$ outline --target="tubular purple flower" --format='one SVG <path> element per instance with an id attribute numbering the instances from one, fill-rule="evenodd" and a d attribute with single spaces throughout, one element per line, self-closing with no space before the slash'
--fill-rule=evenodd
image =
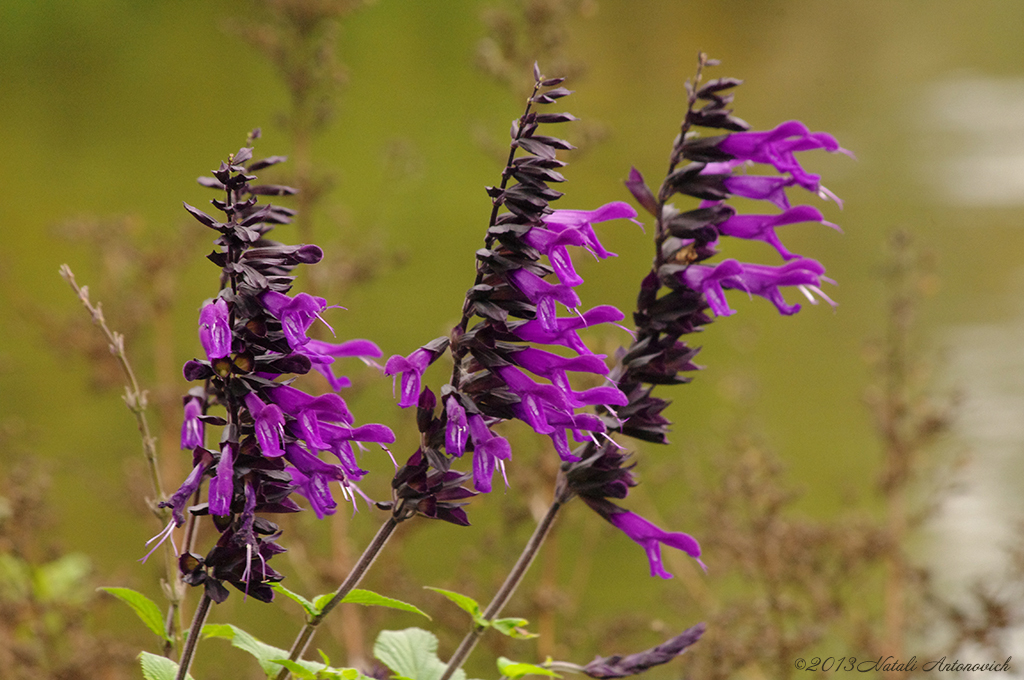
<path id="1" fill-rule="evenodd" d="M 701 552 L 699 544 L 693 537 L 681 532 L 666 532 L 639 515 L 628 511 L 614 512 L 606 517 L 612 524 L 621 530 L 631 539 L 645 549 L 649 562 L 652 576 L 659 576 L 665 580 L 673 577 L 662 566 L 661 549 L 662 544 L 681 550 L 695 559 L 706 570 L 705 565 L 699 559 Z"/>
<path id="2" fill-rule="evenodd" d="M 604 355 L 588 354 L 576 357 L 565 357 L 546 351 L 530 347 L 525 347 L 511 355 L 511 359 L 519 366 L 541 377 L 552 379 L 558 375 L 563 375 L 568 371 L 594 373 L 600 375 L 607 375 L 609 370 L 603 359 Z"/>
<path id="3" fill-rule="evenodd" d="M 460 457 L 465 452 L 469 432 L 466 414 L 465 410 L 456 396 L 449 396 L 445 403 L 447 418 L 445 437 L 445 448 L 449 455 Z"/>
<path id="4" fill-rule="evenodd" d="M 561 283 L 571 286 L 581 285 L 584 281 L 576 272 L 566 246 L 570 245 L 584 247 L 598 258 L 606 258 L 615 255 L 603 247 L 592 228 L 592 223 L 616 219 L 630 219 L 635 222 L 636 212 L 629 204 L 622 202 L 612 202 L 592 211 L 572 210 L 557 210 L 543 218 L 546 228 L 534 227 L 523 235 L 522 241 L 546 254 Z"/>
<path id="5" fill-rule="evenodd" d="M 820 185 L 820 177 L 806 172 L 795 157 L 794 152 L 818 149 L 823 149 L 829 152 L 840 152 L 852 157 L 849 151 L 840 147 L 835 138 L 824 132 L 813 133 L 800 121 L 792 120 L 781 124 L 772 130 L 760 132 L 741 132 L 730 134 L 718 145 L 718 149 L 727 153 L 740 160 L 749 161 L 771 165 L 779 172 L 790 174 L 801 187 L 817 193 Z"/>
<path id="6" fill-rule="evenodd" d="M 618 201 L 611 202 L 591 211 L 579 210 L 556 210 L 543 218 L 547 228 L 558 233 L 565 233 L 573 230 L 583 237 L 583 245 L 597 257 L 602 259 L 615 255 L 602 247 L 592 227 L 592 223 L 608 221 L 614 219 L 628 219 L 633 220 L 638 215 L 632 206 L 625 202 Z"/>
<path id="7" fill-rule="evenodd" d="M 200 419 L 202 412 L 202 398 L 190 395 L 185 397 L 184 410 L 184 416 L 181 433 L 181 449 L 193 449 L 198 446 L 202 446 L 204 442 L 205 426 Z"/>
<path id="8" fill-rule="evenodd" d="M 544 406 L 544 418 L 552 430 L 548 434 L 561 460 L 566 461 L 578 461 L 579 457 L 573 454 L 568 442 L 567 430 L 571 430 L 577 442 L 587 441 L 589 437 L 583 435 L 583 431 L 602 433 L 608 429 L 600 418 L 591 414 L 574 414 L 555 410 Z"/>
<path id="9" fill-rule="evenodd" d="M 723 289 L 729 288 L 743 290 L 749 294 L 763 297 L 771 301 L 782 315 L 792 315 L 801 309 L 800 304 L 788 305 L 780 292 L 779 286 L 797 286 L 813 305 L 817 302 L 811 293 L 815 293 L 831 305 L 836 305 L 820 288 L 822 281 L 833 282 L 824 276 L 824 268 L 819 262 L 808 258 L 798 258 L 778 267 L 741 263 L 733 259 L 726 260 L 714 267 L 694 264 L 689 266 L 679 274 L 680 280 L 688 286 L 703 293 L 715 315 L 727 316 L 736 312 L 728 306 Z"/>
<path id="10" fill-rule="evenodd" d="M 355 480 L 348 477 L 343 466 L 324 462 L 297 443 L 287 444 L 285 457 L 294 467 L 286 468 L 302 494 L 307 498 L 319 518 L 335 512 L 336 504 L 330 492 L 329 481 L 340 481 L 344 488 Z"/>
<path id="11" fill-rule="evenodd" d="M 480 492 L 487 493 L 491 492 L 493 472 L 496 466 L 501 465 L 498 461 L 503 461 L 511 459 L 511 448 L 507 440 L 500 436 L 494 434 L 488 427 L 482 416 L 472 413 L 468 418 L 468 429 L 474 445 L 473 475 L 475 488 Z"/>
<path id="12" fill-rule="evenodd" d="M 229 310 L 227 304 L 221 297 L 214 302 L 205 305 L 201 311 L 199 322 L 199 337 L 208 359 L 212 361 L 226 357 L 231 351 L 232 334 L 229 325 Z"/>
<path id="13" fill-rule="evenodd" d="M 775 231 L 775 227 L 804 222 L 814 221 L 839 231 L 840 227 L 833 223 L 826 221 L 820 211 L 811 206 L 804 205 L 791 208 L 777 215 L 735 214 L 716 226 L 721 235 L 752 240 L 759 240 L 772 245 L 786 261 L 801 257 L 791 252 L 783 246 Z"/>
<path id="14" fill-rule="evenodd" d="M 343 388 L 351 385 L 351 381 L 343 376 L 336 376 L 331 367 L 336 358 L 345 357 L 376 358 L 382 356 L 382 352 L 376 344 L 367 340 L 357 339 L 335 344 L 313 339 L 309 339 L 299 351 L 310 359 L 313 368 L 326 378 L 332 390 L 336 392 Z"/>
<path id="15" fill-rule="evenodd" d="M 272 290 L 268 290 L 260 296 L 260 301 L 266 310 L 279 320 L 289 346 L 294 350 L 298 350 L 310 341 L 306 333 L 315 318 L 321 318 L 319 314 L 328 308 L 324 298 L 312 296 L 306 293 L 300 293 L 293 298 Z"/>
<path id="16" fill-rule="evenodd" d="M 537 317 L 546 331 L 556 331 L 556 312 L 555 301 L 560 302 L 572 311 L 580 304 L 580 300 L 571 287 L 565 284 L 551 284 L 535 274 L 525 269 L 518 269 L 510 272 L 509 277 L 517 288 L 533 303 L 537 305 Z"/>
<path id="17" fill-rule="evenodd" d="M 221 454 L 216 469 L 216 474 L 209 487 L 209 511 L 212 515 L 223 516 L 229 515 L 233 494 L 234 485 L 233 480 L 233 472 L 234 451 L 231 442 L 224 442 L 221 448 Z"/>
<path id="18" fill-rule="evenodd" d="M 175 526 L 179 527 L 184 524 L 184 510 L 193 495 L 199 487 L 203 476 L 212 461 L 209 453 L 201 453 L 191 472 L 177 491 L 166 501 L 160 504 L 161 507 L 167 507 L 171 509 Z"/>
<path id="19" fill-rule="evenodd" d="M 340 426 L 325 422 L 319 425 L 325 439 L 331 442 L 344 441 L 370 442 L 380 444 L 393 443 L 396 439 L 394 433 L 388 427 L 378 424 L 368 424 L 357 427 Z"/>
<path id="20" fill-rule="evenodd" d="M 285 419 L 282 410 L 275 404 L 266 404 L 254 393 L 250 393 L 245 396 L 245 404 L 254 418 L 254 427 L 256 437 L 263 455 L 269 457 L 278 457 L 284 454 L 282 445 L 285 435 L 284 427 Z"/>
<path id="21" fill-rule="evenodd" d="M 298 487 L 298 491 L 308 500 L 318 519 L 322 519 L 326 516 L 335 513 L 337 505 L 330 491 L 329 484 L 323 475 L 317 474 L 306 474 L 293 467 L 289 466 L 284 469 L 291 477 L 292 481 Z"/>
<path id="22" fill-rule="evenodd" d="M 602 305 L 586 311 L 580 316 L 556 319 L 556 328 L 552 330 L 547 330 L 540 321 L 534 320 L 508 324 L 509 330 L 522 341 L 561 345 L 571 348 L 581 355 L 588 355 L 593 354 L 582 341 L 576 331 L 580 329 L 603 323 L 616 322 L 624 318 L 623 313 L 613 306 L 607 305 Z"/>
<path id="23" fill-rule="evenodd" d="M 347 424 L 352 424 L 354 419 L 345 402 L 339 395 L 331 393 L 313 397 L 300 390 L 287 385 L 280 385 L 268 391 L 267 396 L 285 412 L 297 419 L 301 419 L 301 415 L 308 411 L 317 416 L 317 421 L 322 420 Z"/>
<path id="24" fill-rule="evenodd" d="M 416 405 L 418 401 L 422 375 L 435 358 L 432 352 L 422 347 L 405 357 L 395 355 L 389 358 L 385 366 L 385 374 L 392 376 L 401 375 L 401 384 L 399 406 L 403 408 Z"/>
<path id="25" fill-rule="evenodd" d="M 765 200 L 787 211 L 791 207 L 784 189 L 794 184 L 795 180 L 783 177 L 747 175 L 730 175 L 723 180 L 725 188 L 731 193 L 737 196 L 758 200 Z"/>

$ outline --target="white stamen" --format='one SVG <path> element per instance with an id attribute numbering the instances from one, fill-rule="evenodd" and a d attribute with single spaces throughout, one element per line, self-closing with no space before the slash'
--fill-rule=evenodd
<path id="1" fill-rule="evenodd" d="M 170 538 L 172 548 L 177 557 L 179 554 L 172 536 L 175 526 L 173 518 L 164 529 L 146 542 L 147 546 L 156 541 L 155 545 L 152 548 L 147 554 L 137 561 L 145 563 L 148 559 L 164 542 Z"/>

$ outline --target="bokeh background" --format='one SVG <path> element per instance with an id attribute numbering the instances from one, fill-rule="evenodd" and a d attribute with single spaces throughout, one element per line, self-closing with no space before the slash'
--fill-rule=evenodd
<path id="1" fill-rule="evenodd" d="M 9 0 L 0 5 L 0 254 L 0 296 L 7 321 L 0 336 L 0 467 L 9 497 L 26 484 L 39 491 L 36 564 L 70 553 L 87 556 L 89 584 L 133 586 L 159 600 L 160 565 L 136 563 L 158 527 L 143 505 L 146 486 L 137 431 L 120 397 L 121 379 L 81 306 L 56 271 L 65 262 L 104 304 L 110 326 L 127 334 L 129 354 L 152 397 L 168 489 L 185 473 L 186 455 L 175 450 L 182 363 L 200 351 L 195 331 L 198 306 L 217 289 L 217 270 L 205 260 L 210 235 L 180 208 L 212 197 L 194 182 L 242 144 L 249 129 L 262 127 L 256 155 L 303 153 L 318 193 L 308 227 L 329 257 L 300 281 L 347 308 L 329 314 L 339 337 L 370 337 L 389 354 L 406 354 L 456 324 L 490 209 L 484 186 L 497 183 L 509 123 L 523 107 L 519 94 L 480 66 L 500 52 L 501 10 L 520 17 L 520 3 L 380 0 L 345 15 L 331 41 L 341 76 L 328 90 L 331 119 L 298 139 L 292 85 L 261 48 L 273 35 L 255 27 L 275 16 L 264 4 L 241 2 L 91 0 L 76 3 Z M 556 38 L 540 56 L 572 71 L 566 108 L 583 121 L 561 131 L 582 149 L 571 155 L 561 207 L 586 208 L 629 197 L 621 182 L 634 165 L 658 183 L 686 103 L 683 87 L 701 49 L 724 62 L 711 75 L 742 77 L 735 112 L 761 130 L 793 117 L 836 136 L 857 158 L 817 153 L 805 161 L 846 204 L 842 211 L 809 196 L 844 233 L 809 224 L 784 228 L 788 248 L 826 263 L 838 309 L 820 305 L 783 319 L 763 300 L 731 296 L 737 315 L 716 321 L 700 337 L 702 371 L 691 385 L 673 389 L 671 447 L 638 447 L 638 487 L 631 507 L 713 546 L 711 517 L 739 499 L 721 477 L 737 459 L 782 463 L 772 482 L 795 494 L 783 513 L 820 528 L 839 542 L 848 521 L 886 526 L 891 507 L 878 485 L 887 453 L 864 396 L 887 379 L 877 368 L 891 326 L 888 235 L 899 228 L 913 234 L 915 291 L 921 293 L 907 338 L 917 392 L 947 410 L 944 434 L 923 448 L 905 499 L 911 514 L 928 515 L 900 536 L 913 563 L 927 569 L 942 596 L 967 608 L 978 581 L 1005 593 L 1024 483 L 1024 338 L 1022 256 L 1024 249 L 1024 4 L 1004 1 L 764 0 L 759 2 L 595 1 L 569 3 L 552 18 Z M 580 505 L 565 513 L 559 533 L 511 613 L 524 612 L 540 622 L 542 640 L 499 649 L 515 658 L 588 661 L 596 654 L 636 652 L 712 615 L 743 588 L 745 578 L 710 548 L 707 578 L 682 558 L 670 562 L 676 580 L 650 579 L 642 550 Z M 467 623 L 419 585 L 451 587 L 486 601 L 527 534 L 552 473 L 542 438 L 515 433 L 512 488 L 472 502 L 470 529 L 421 523 L 383 556 L 370 587 L 396 589 L 432 614 L 446 655 Z M 367 541 L 381 521 L 372 510 L 336 520 L 294 519 L 287 529 L 304 537 L 283 567 L 293 585 L 314 589 Z M 868 556 L 827 626 L 801 655 L 838 656 L 863 647 L 852 627 L 883 635 L 886 550 Z M 580 259 L 584 304 L 610 303 L 628 311 L 650 259 L 650 240 L 631 224 L 602 226 L 601 239 L 619 258 L 601 263 Z M 412 451 L 415 425 L 393 404 L 390 381 L 353 363 L 356 386 L 347 398 L 360 421 L 388 423 L 398 434 L 397 457 Z M 299 618 L 298 608 L 245 602 L 237 592 L 213 620 L 239 622 L 273 644 L 286 647 Z M 424 625 L 421 620 L 372 614 L 339 623 L 317 641 L 336 660 L 365 657 L 379 626 Z M 84 626 L 135 650 L 155 647 L 128 610 L 89 596 Z M 258 678 L 254 662 L 213 640 L 199 654 L 196 677 Z M 912 611 L 907 620 L 907 656 L 950 645 L 950 630 L 917 633 Z M 367 493 L 386 498 L 391 465 L 384 454 L 369 453 Z M 728 243 L 731 256 L 774 263 L 770 249 Z M 735 677 L 782 677 L 764 661 L 740 664 Z M 1005 649 L 1024 653 L 1020 627 L 997 635 Z M 478 659 L 472 677 L 493 677 L 493 667 Z M 664 677 L 686 675 L 685 659 L 662 671 Z M 625 336 L 596 337 L 610 352 Z M 290 180 L 286 165 L 272 179 Z M 290 226 L 278 238 L 297 240 Z"/>

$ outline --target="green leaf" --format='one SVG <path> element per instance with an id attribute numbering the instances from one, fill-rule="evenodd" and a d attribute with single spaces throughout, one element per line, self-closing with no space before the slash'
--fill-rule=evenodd
<path id="1" fill-rule="evenodd" d="M 281 659 L 277 660 L 272 660 L 276 663 L 287 668 L 294 676 L 306 680 L 316 680 L 317 674 L 296 662 L 286 659 Z"/>
<path id="2" fill-rule="evenodd" d="M 143 675 L 146 680 L 175 680 L 179 667 L 177 663 L 167 658 L 147 652 L 142 652 L 139 657 L 142 668 Z M 194 680 L 190 673 L 186 675 L 187 680 Z"/>
<path id="3" fill-rule="evenodd" d="M 432 618 L 421 610 L 413 605 L 399 600 L 384 596 L 368 590 L 358 589 L 352 589 L 342 600 L 343 603 L 349 603 L 358 604 L 366 606 L 381 606 L 419 614 L 429 619 Z"/>
<path id="4" fill-rule="evenodd" d="M 327 604 L 334 596 L 334 593 L 325 593 L 315 597 L 312 603 L 315 609 L 317 614 L 319 614 Z"/>
<path id="5" fill-rule="evenodd" d="M 285 587 L 279 582 L 275 582 L 270 584 L 273 590 L 291 599 L 301 605 L 302 607 L 310 617 L 314 617 L 319 613 L 319 609 L 309 600 Z"/>
<path id="6" fill-rule="evenodd" d="M 551 677 L 560 678 L 561 676 L 551 670 L 538 665 L 513 661 L 504 657 L 499 657 L 497 661 L 497 666 L 501 674 L 513 680 L 529 675 L 542 675 Z"/>
<path id="7" fill-rule="evenodd" d="M 448 666 L 437 657 L 438 639 L 433 634 L 418 628 L 410 628 L 400 631 L 382 631 L 375 642 L 373 652 L 375 657 L 389 667 L 399 679 L 412 680 L 439 680 Z M 452 680 L 466 680 L 466 673 L 461 669 L 457 669 L 452 676 Z"/>
<path id="8" fill-rule="evenodd" d="M 101 587 L 96 590 L 107 592 L 128 605 L 134 610 L 136 614 L 148 628 L 163 640 L 171 641 L 164 628 L 164 622 L 163 615 L 159 607 L 149 598 L 143 594 L 128 588 L 120 587 Z"/>
<path id="9" fill-rule="evenodd" d="M 222 638 L 231 641 L 232 645 L 249 653 L 255 657 L 269 679 L 276 678 L 282 666 L 286 666 L 295 674 L 304 679 L 321 678 L 333 679 L 336 674 L 346 678 L 348 672 L 355 669 L 342 669 L 330 667 L 326 664 L 303 660 L 288 661 L 289 652 L 265 643 L 250 634 L 231 624 L 208 624 L 203 626 L 202 635 L 206 638 Z M 355 675 L 347 680 L 358 680 L 364 676 L 355 670 Z"/>
<path id="10" fill-rule="evenodd" d="M 427 589 L 441 594 L 471 615 L 475 624 L 485 628 L 489 626 L 489 622 L 484 619 L 479 604 L 471 597 L 447 590 L 431 587 L 424 587 Z"/>
<path id="11" fill-rule="evenodd" d="M 528 623 L 527 619 L 517 618 L 500 618 L 491 622 L 491 626 L 496 630 L 503 634 L 516 639 L 528 639 L 538 637 L 537 634 L 531 633 L 524 628 Z"/>
<path id="12" fill-rule="evenodd" d="M 255 657 L 268 678 L 275 678 L 280 671 L 281 659 L 287 659 L 289 655 L 288 651 L 267 644 L 241 629 L 231 624 L 206 624 L 202 630 L 202 635 L 206 638 L 222 638 L 231 641 L 233 646 L 247 652 Z M 324 666 L 322 664 L 305 661 L 297 661 L 300 666 L 314 674 Z"/>

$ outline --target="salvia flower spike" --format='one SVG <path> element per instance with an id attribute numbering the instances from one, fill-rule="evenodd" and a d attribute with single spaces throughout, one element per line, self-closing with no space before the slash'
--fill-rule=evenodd
<path id="1" fill-rule="evenodd" d="M 339 357 L 380 357 L 380 348 L 365 339 L 331 343 L 309 338 L 309 327 L 331 308 L 325 299 L 302 293 L 290 295 L 294 269 L 301 264 L 316 264 L 324 252 L 316 245 L 287 246 L 268 238 L 273 227 L 290 222 L 295 214 L 287 208 L 259 204 L 259 196 L 294 194 L 289 187 L 256 184 L 253 172 L 284 160 L 281 156 L 256 161 L 247 145 L 198 183 L 224 193 L 211 204 L 225 216 L 220 220 L 186 203 L 186 210 L 202 224 L 218 232 L 217 249 L 207 257 L 221 269 L 221 291 L 201 307 L 198 332 L 206 358 L 188 361 L 183 371 L 187 380 L 204 382 L 185 397 L 181 446 L 193 452 L 192 473 L 165 505 L 172 509 L 173 523 L 179 526 L 190 516 L 210 516 L 221 537 L 205 556 L 183 553 L 179 561 L 185 582 L 202 587 L 218 603 L 226 597 L 225 581 L 257 599 L 268 601 L 274 596 L 269 584 L 282 576 L 267 565 L 270 558 L 284 549 L 277 543 L 279 528 L 261 515 L 300 511 L 291 494 L 303 495 L 319 518 L 337 511 L 330 486 L 338 482 L 345 498 L 353 498 L 355 485 L 365 474 L 356 461 L 352 443 L 393 443 L 395 435 L 383 425 L 358 425 L 343 398 L 334 392 L 314 396 L 290 384 L 293 376 L 315 370 L 324 375 L 335 392 L 350 383 L 335 373 L 333 365 Z M 206 425 L 222 427 L 219 445 L 207 449 Z M 205 479 L 209 478 L 207 502 L 195 504 Z"/>
<path id="2" fill-rule="evenodd" d="M 715 317 L 735 314 L 725 297 L 728 289 L 768 299 L 783 316 L 797 313 L 801 305 L 787 301 L 782 290 L 794 286 L 813 304 L 820 300 L 836 305 L 821 289 L 822 283 L 832 283 L 820 262 L 791 252 L 783 245 L 775 228 L 802 222 L 816 222 L 837 230 L 815 207 L 791 205 L 786 190 L 794 186 L 841 205 L 839 199 L 821 184 L 820 177 L 805 171 L 795 154 L 815 149 L 852 155 L 827 133 L 813 132 L 797 121 L 790 121 L 765 132 L 749 132 L 749 125 L 731 114 L 732 90 L 742 81 L 725 77 L 700 84 L 703 67 L 715 63 L 702 54 L 697 77 L 688 84 L 689 106 L 671 154 L 669 172 L 656 194 L 648 187 L 640 172 L 633 168 L 624 184 L 639 204 L 657 220 L 653 269 L 642 281 L 634 318 L 637 337 L 629 347 L 621 349 L 609 377 L 628 398 L 624 405 L 609 402 L 597 409 L 608 431 L 658 443 L 666 443 L 670 422 L 662 414 L 669 402 L 651 395 L 654 386 L 686 383 L 691 379 L 684 374 L 700 368 L 693 361 L 697 352 L 680 338 L 700 330 Z M 611 441 L 587 443 L 575 452 L 580 461 L 563 463 L 562 484 L 567 492 L 575 495 L 646 550 L 652 575 L 670 577 L 661 560 L 662 545 L 680 549 L 701 562 L 698 542 L 686 534 L 666 531 L 608 499 L 623 499 L 635 483 L 628 460 Z M 783 261 L 780 265 L 746 263 L 730 258 L 711 264 L 703 264 L 715 256 L 724 236 L 759 241 L 773 248 Z M 733 196 L 767 201 L 780 211 L 763 214 L 741 214 L 728 202 Z M 667 201 L 678 194 L 699 200 L 697 207 L 683 212 Z M 703 137 L 694 132 L 697 127 L 725 130 L 726 134 Z M 751 166 L 763 165 L 778 174 L 762 175 L 746 174 Z"/>
<path id="3" fill-rule="evenodd" d="M 592 404 L 627 404 L 626 397 L 612 384 L 584 391 L 573 390 L 567 375 L 571 372 L 608 373 L 603 357 L 592 353 L 580 336 L 581 329 L 621 320 L 624 315 L 612 306 L 600 306 L 585 311 L 576 289 L 583 281 L 573 265 L 569 247 L 586 249 L 599 260 L 613 255 L 599 241 L 593 225 L 611 220 L 636 218 L 636 211 L 625 202 L 612 202 L 594 210 L 553 210 L 549 204 L 563 195 L 548 185 L 566 180 L 557 170 L 565 165 L 557 153 L 574 147 L 562 139 L 538 133 L 542 125 L 576 120 L 569 114 L 537 113 L 534 108 L 557 101 L 571 93 L 556 79 L 544 79 L 538 72 L 535 87 L 523 115 L 512 124 L 510 154 L 499 186 L 486 188 L 494 206 L 483 248 L 476 252 L 476 279 L 465 299 L 462 320 L 447 338 L 440 338 L 404 356 L 391 356 L 384 371 L 395 377 L 397 398 L 402 407 L 418 406 L 421 414 L 425 414 L 421 376 L 447 350 L 454 361 L 452 380 L 442 391 L 440 416 L 433 416 L 434 404 L 420 420 L 423 445 L 416 466 L 428 462 L 439 470 L 446 471 L 452 460 L 472 452 L 473 485 L 478 492 L 490 492 L 495 471 L 502 471 L 511 457 L 511 447 L 495 428 L 504 421 L 520 420 L 551 439 L 558 454 L 565 460 L 575 459 L 568 440 L 583 442 L 607 431 L 602 419 L 577 410 Z M 570 359 L 541 348 L 537 345 L 563 346 L 579 355 Z"/>

